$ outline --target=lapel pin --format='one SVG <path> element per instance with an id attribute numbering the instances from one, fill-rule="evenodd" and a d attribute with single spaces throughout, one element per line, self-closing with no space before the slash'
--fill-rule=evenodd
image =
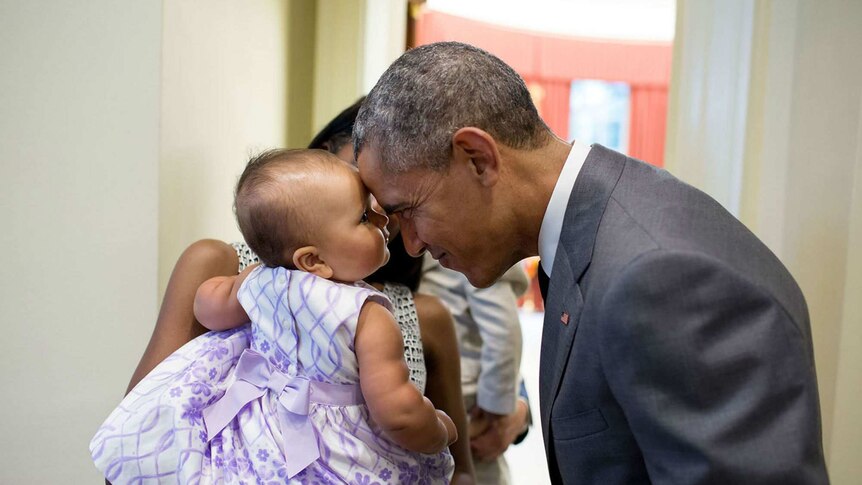
<path id="1" fill-rule="evenodd" d="M 568 325 L 569 323 L 569 315 L 567 312 L 563 312 L 561 316 L 561 321 L 564 325 Z"/>

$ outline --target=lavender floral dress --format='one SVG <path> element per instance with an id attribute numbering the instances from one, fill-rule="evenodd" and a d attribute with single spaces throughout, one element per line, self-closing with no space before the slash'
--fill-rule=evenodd
<path id="1" fill-rule="evenodd" d="M 357 319 L 363 303 L 370 299 L 390 306 L 384 296 L 366 284 L 344 285 L 301 272 L 278 268 L 259 267 L 250 274 L 240 289 L 239 298 L 253 324 L 229 331 L 207 333 L 183 346 L 145 377 L 109 416 L 89 445 L 95 464 L 114 485 L 129 483 L 279 483 L 330 484 L 447 483 L 455 467 L 448 450 L 431 456 L 407 451 L 390 441 L 371 419 L 358 386 L 358 366 L 353 347 Z"/>

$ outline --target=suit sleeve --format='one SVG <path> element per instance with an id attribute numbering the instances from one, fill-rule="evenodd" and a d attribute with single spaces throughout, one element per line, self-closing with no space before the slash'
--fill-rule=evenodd
<path id="1" fill-rule="evenodd" d="M 827 483 L 823 460 L 817 388 L 806 317 L 796 322 L 774 298 L 763 288 L 719 262 L 702 255 L 657 250 L 635 259 L 613 279 L 601 303 L 602 363 L 611 391 L 622 408 L 641 451 L 653 484 L 732 483 L 767 484 Z"/>

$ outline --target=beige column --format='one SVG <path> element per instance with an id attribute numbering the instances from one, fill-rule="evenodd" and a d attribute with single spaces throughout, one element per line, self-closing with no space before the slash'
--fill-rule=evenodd
<path id="1" fill-rule="evenodd" d="M 159 295 L 163 292 L 176 259 L 187 246 L 196 240 L 209 237 L 232 241 L 240 238 L 232 212 L 232 193 L 235 182 L 250 155 L 268 148 L 281 147 L 286 144 L 288 71 L 287 66 L 287 45 L 288 3 L 281 1 L 238 2 L 231 0 L 187 0 L 165 2 L 163 19 L 160 176 L 159 219 Z"/>
<path id="2" fill-rule="evenodd" d="M 862 476 L 862 462 L 859 458 L 859 447 L 862 442 L 862 362 L 862 298 L 862 121 L 856 138 L 857 148 L 849 219 L 850 223 L 847 246 L 846 269 L 847 276 L 843 294 L 843 304 L 838 341 L 838 357 L 831 451 L 830 470 L 834 484 L 852 484 Z M 862 103 L 860 103 L 858 118 L 862 120 Z"/>
<path id="3" fill-rule="evenodd" d="M 407 0 L 359 0 L 355 1 L 319 0 L 317 8 L 314 97 L 312 127 L 315 132 L 321 128 L 335 115 L 371 89 L 382 72 L 403 52 L 406 40 Z"/>
<path id="4" fill-rule="evenodd" d="M 665 161 L 666 168 L 682 179 L 700 188 L 712 196 L 735 215 L 738 210 L 745 142 L 746 112 L 748 103 L 754 5 L 749 1 L 706 0 L 693 2 L 679 1 L 677 7 L 677 23 L 675 36 Z"/>
<path id="5" fill-rule="evenodd" d="M 366 1 L 318 0 L 317 8 L 315 53 L 312 133 L 316 132 L 326 124 L 333 116 L 352 103 L 362 94 L 362 68 L 364 56 L 364 17 Z"/>

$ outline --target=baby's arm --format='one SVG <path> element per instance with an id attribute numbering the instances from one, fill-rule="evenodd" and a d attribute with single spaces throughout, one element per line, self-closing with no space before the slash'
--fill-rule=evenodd
<path id="1" fill-rule="evenodd" d="M 251 271 L 259 265 L 255 264 L 248 267 L 239 275 L 214 277 L 207 280 L 198 288 L 194 301 L 194 314 L 197 320 L 206 328 L 217 331 L 234 328 L 249 321 L 249 317 L 241 305 L 237 297 L 238 291 L 242 283 Z"/>
<path id="2" fill-rule="evenodd" d="M 361 310 L 356 331 L 355 346 L 359 367 L 361 388 L 372 418 L 395 442 L 407 449 L 422 453 L 438 453 L 458 438 L 453 422 L 444 412 L 436 410 L 430 400 L 424 397 L 409 381 L 409 372 L 404 359 L 404 345 L 400 331 L 391 313 L 378 303 L 367 302 Z"/>

